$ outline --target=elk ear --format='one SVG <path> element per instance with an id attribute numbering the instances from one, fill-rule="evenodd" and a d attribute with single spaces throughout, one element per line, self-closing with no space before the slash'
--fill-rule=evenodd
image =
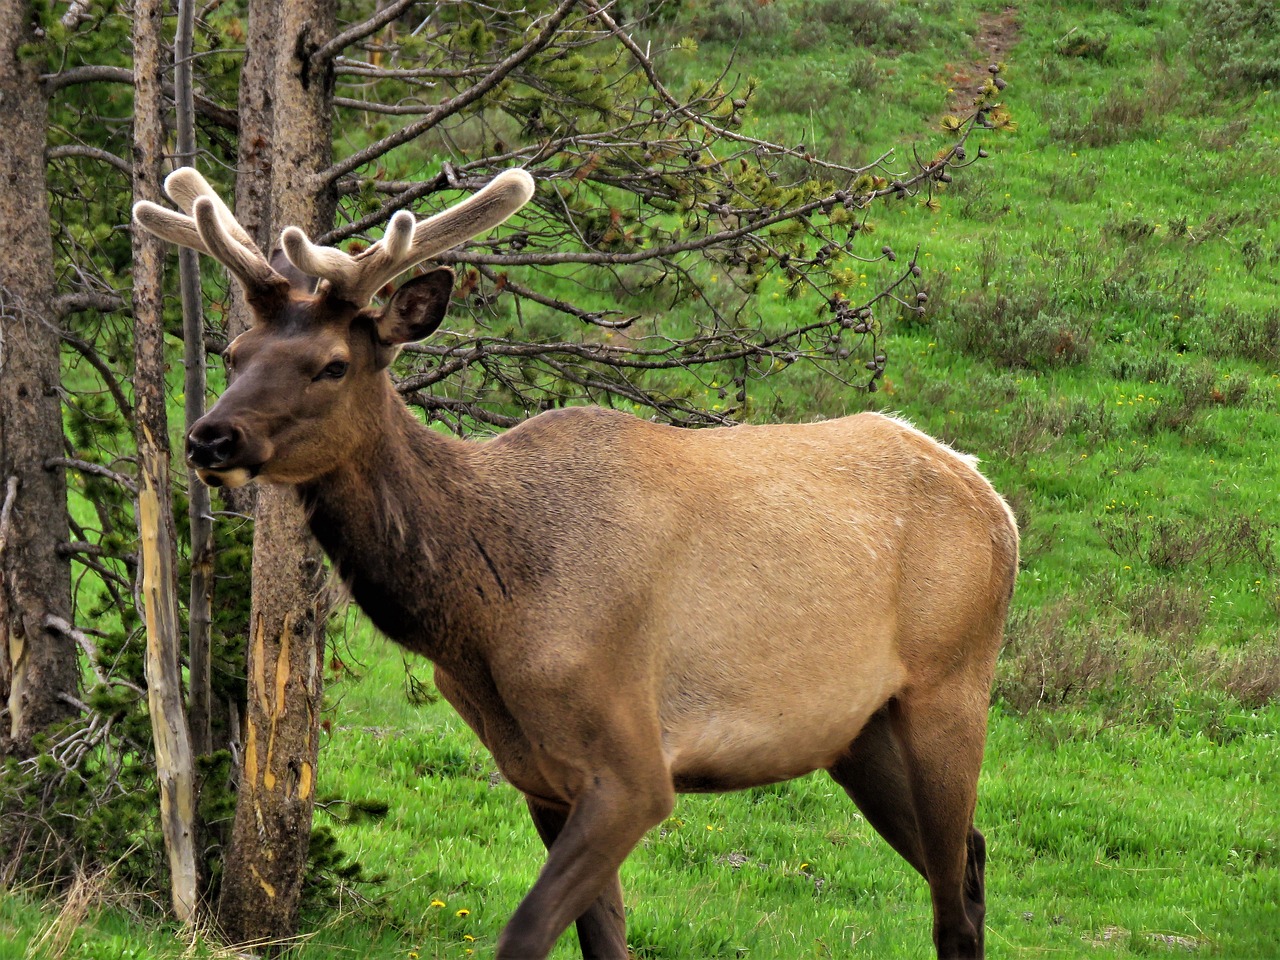
<path id="1" fill-rule="evenodd" d="M 398 288 L 376 321 L 377 334 L 383 345 L 396 345 L 421 340 L 433 333 L 442 321 L 449 305 L 454 279 L 453 269 L 441 267 L 408 281 Z"/>

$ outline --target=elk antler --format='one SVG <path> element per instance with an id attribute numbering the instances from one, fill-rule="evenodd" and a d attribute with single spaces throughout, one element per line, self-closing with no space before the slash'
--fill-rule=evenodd
<path id="1" fill-rule="evenodd" d="M 525 170 L 516 168 L 503 171 L 479 192 L 455 206 L 417 224 L 410 212 L 401 210 L 393 216 L 383 238 L 355 257 L 335 248 L 314 245 L 300 228 L 288 227 L 281 233 L 281 244 L 289 260 L 304 273 L 329 281 L 331 295 L 361 306 L 369 302 L 381 287 L 405 270 L 502 223 L 530 199 L 534 191 L 534 180 Z"/>
<path id="2" fill-rule="evenodd" d="M 134 221 L 153 234 L 178 245 L 194 249 L 218 260 L 243 284 L 250 299 L 262 294 L 288 287 L 288 282 L 273 268 L 230 210 L 201 174 L 191 166 L 174 170 L 165 180 L 165 191 L 186 213 L 178 213 L 144 200 L 133 205 Z"/>

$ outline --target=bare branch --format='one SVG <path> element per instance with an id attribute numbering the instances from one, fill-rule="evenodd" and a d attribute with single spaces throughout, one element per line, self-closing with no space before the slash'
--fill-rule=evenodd
<path id="1" fill-rule="evenodd" d="M 53 301 L 54 315 L 60 319 L 75 313 L 93 310 L 104 312 L 113 312 L 122 309 L 124 305 L 123 298 L 116 294 L 84 291 L 57 296 Z M 74 337 L 63 330 L 60 335 L 68 342 L 72 342 Z"/>
<path id="2" fill-rule="evenodd" d="M 133 71 L 127 68 L 102 65 L 84 65 L 53 73 L 41 75 L 40 80 L 49 94 L 73 85 L 106 82 L 115 82 L 134 85 Z M 204 96 L 196 96 L 195 101 L 196 112 L 218 125 L 233 132 L 238 130 L 238 117 L 235 109 L 228 109 Z M 175 96 L 172 82 L 164 82 L 163 91 L 168 98 Z"/>
<path id="3" fill-rule="evenodd" d="M 543 295 L 532 289 L 516 282 L 506 275 L 498 275 L 489 265 L 478 265 L 478 270 L 500 290 L 506 289 L 525 299 L 538 303 L 574 317 L 586 323 L 610 329 L 624 329 L 632 325 L 637 317 L 627 316 L 615 321 L 605 319 L 608 313 L 620 313 L 620 311 L 594 312 L 583 310 L 562 300 Z"/>
<path id="4" fill-rule="evenodd" d="M 72 85 L 104 82 L 117 82 L 132 85 L 134 81 L 133 71 L 127 68 L 104 65 L 82 65 L 50 74 L 43 74 L 40 79 L 48 93 L 52 93 Z"/>
<path id="5" fill-rule="evenodd" d="M 51 469 L 58 466 L 74 469 L 84 473 L 106 478 L 122 486 L 132 494 L 136 496 L 137 492 L 137 485 L 133 480 L 104 466 L 75 458 L 58 457 L 45 459 L 44 464 L 45 469 Z"/>
<path id="6" fill-rule="evenodd" d="M 585 0 L 593 15 L 603 23 L 631 53 L 635 61 L 642 69 L 653 88 L 668 105 L 719 138 L 738 141 L 767 149 L 772 152 L 796 157 L 816 166 L 858 175 L 874 167 L 879 161 L 862 168 L 854 168 L 826 161 L 800 150 L 746 136 L 712 123 L 703 115 L 689 109 L 670 94 L 657 75 L 650 58 L 644 53 L 630 36 L 625 33 L 596 0 Z"/>
<path id="7" fill-rule="evenodd" d="M 45 152 L 46 161 L 68 157 L 79 157 L 97 160 L 107 164 L 127 175 L 131 175 L 132 169 L 127 161 L 106 150 L 88 146 L 75 144 L 48 147 Z"/>
<path id="8" fill-rule="evenodd" d="M 564 0 L 548 17 L 542 29 L 519 49 L 498 63 L 483 79 L 456 96 L 440 103 L 430 114 L 323 171 L 319 178 L 322 184 L 327 185 L 384 154 L 395 147 L 408 142 L 460 110 L 483 97 L 515 69 L 550 43 L 560 25 L 579 0 Z"/>
<path id="9" fill-rule="evenodd" d="M 393 105 L 385 104 L 375 101 L 363 100 L 341 97 L 334 97 L 333 102 L 335 106 L 377 114 L 399 116 L 419 115 L 428 113 L 436 109 L 436 105 L 428 104 L 405 104 Z"/>
<path id="10" fill-rule="evenodd" d="M 318 49 L 311 57 L 314 66 L 322 68 L 345 48 L 376 32 L 388 23 L 400 16 L 416 0 L 396 0 L 364 22 L 354 25 L 331 39 Z"/>

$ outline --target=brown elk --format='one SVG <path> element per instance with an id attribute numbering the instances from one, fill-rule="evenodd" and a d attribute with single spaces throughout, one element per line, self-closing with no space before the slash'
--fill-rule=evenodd
<path id="1" fill-rule="evenodd" d="M 575 920 L 585 957 L 627 957 L 619 866 L 645 832 L 671 814 L 676 792 L 737 790 L 825 770 L 845 789 L 872 825 L 930 884 L 938 956 L 975 958 L 983 953 L 985 842 L 972 824 L 993 672 L 1017 568 L 1018 533 L 1010 511 L 969 459 L 888 416 L 865 414 L 819 423 L 683 430 L 594 407 L 545 412 L 487 442 L 464 442 L 424 428 L 399 397 L 387 370 L 400 345 L 432 334 L 448 307 L 454 274 L 439 268 L 401 284 L 381 310 L 368 305 L 375 292 L 406 269 L 499 224 L 529 200 L 535 186 L 525 171 L 506 171 L 470 199 L 422 223 L 397 212 L 382 240 L 357 256 L 313 245 L 296 227 L 282 232 L 283 259 L 267 260 L 196 170 L 172 173 L 165 188 L 186 215 L 144 202 L 135 207 L 135 221 L 163 238 L 213 255 L 244 284 L 256 322 L 225 351 L 232 381 L 217 404 L 188 433 L 187 456 L 207 484 L 239 485 L 253 478 L 297 487 L 316 536 L 359 604 L 387 636 L 434 661 L 437 686 L 492 753 L 504 776 L 521 791 L 549 853 L 544 868 L 497 941 L 498 958 L 542 958 Z"/>

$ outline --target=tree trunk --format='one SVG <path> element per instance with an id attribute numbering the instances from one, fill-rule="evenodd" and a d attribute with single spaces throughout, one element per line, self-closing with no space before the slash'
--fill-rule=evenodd
<path id="1" fill-rule="evenodd" d="M 170 490 L 170 452 L 166 406 L 162 276 L 165 244 L 145 231 L 136 230 L 133 241 L 133 298 L 135 325 L 135 385 L 138 459 L 138 520 L 142 557 L 141 587 L 147 637 L 146 674 L 161 806 L 161 825 L 171 873 L 171 891 L 175 915 L 185 922 L 197 909 L 198 883 L 195 851 L 196 823 L 194 762 L 182 694 L 174 528 Z M 136 0 L 134 7 L 134 199 L 160 202 L 165 139 L 161 78 L 162 0 Z"/>
<path id="2" fill-rule="evenodd" d="M 0 222 L 5 225 L 4 243 L 0 247 L 0 505 L 7 505 L 0 527 L 0 723 L 0 746 L 27 753 L 33 734 L 76 713 L 70 701 L 78 689 L 78 652 L 75 640 L 51 627 L 52 619 L 71 621 L 70 564 L 56 549 L 68 536 L 65 477 L 61 467 L 46 468 L 46 461 L 63 455 L 59 358 L 60 340 L 52 308 L 53 259 L 43 159 L 47 126 L 47 102 L 38 80 L 40 65 L 32 58 L 19 58 L 19 46 L 32 41 L 31 5 L 23 0 L 0 0 L 0 109 L 4 117 L 4 136 L 0 138 Z"/>
<path id="3" fill-rule="evenodd" d="M 210 635 L 213 582 L 213 540 L 209 490 L 197 478 L 194 470 L 187 469 L 188 513 L 191 547 L 190 583 L 188 609 L 189 718 L 194 753 L 205 756 L 213 751 L 210 665 L 211 661 Z M 182 246 L 179 250 L 180 280 L 183 314 L 185 423 L 188 428 L 204 415 L 206 384 L 202 296 L 198 252 Z M 178 0 L 176 37 L 174 47 L 178 164 L 193 165 L 196 153 L 192 67 L 194 20 L 194 0 Z"/>
<path id="4" fill-rule="evenodd" d="M 265 485 L 257 493 L 253 571 L 253 607 L 248 652 L 249 695 L 245 715 L 243 761 L 232 841 L 225 865 L 219 919 L 224 933 L 232 942 L 250 942 L 290 935 L 296 930 L 299 898 L 306 867 L 314 802 L 323 684 L 323 564 L 294 491 Z M 325 0 L 288 0 L 279 4 L 251 3 L 251 39 L 267 21 L 262 6 L 275 7 L 269 35 L 275 54 L 266 91 L 257 90 L 251 111 L 269 114 L 271 132 L 260 139 L 241 129 L 241 157 L 270 170 L 269 200 L 257 199 L 255 214 L 267 221 L 264 249 L 283 224 L 297 224 L 315 234 L 330 227 L 335 206 L 332 191 L 317 192 L 315 174 L 329 165 L 333 78 L 327 66 L 318 73 L 311 63 L 311 52 L 333 33 L 333 5 Z M 250 189 L 240 188 L 236 197 L 252 196 Z"/>

